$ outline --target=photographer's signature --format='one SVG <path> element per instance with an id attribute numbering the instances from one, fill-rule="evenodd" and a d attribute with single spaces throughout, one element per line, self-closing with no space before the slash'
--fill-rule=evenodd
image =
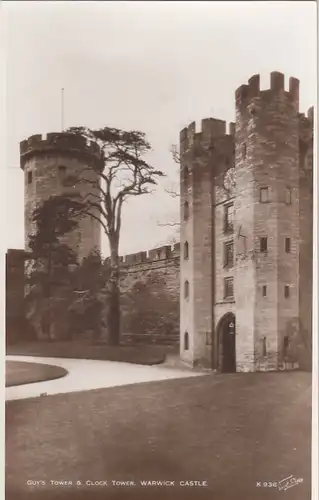
<path id="1" fill-rule="evenodd" d="M 293 475 L 291 475 L 279 481 L 257 481 L 256 486 L 256 487 L 267 488 L 274 488 L 279 490 L 280 491 L 285 491 L 299 484 L 303 483 L 303 478 L 297 478 Z"/>
<path id="2" fill-rule="evenodd" d="M 278 482 L 278 490 L 282 490 L 285 491 L 292 487 L 297 485 L 303 482 L 303 478 L 297 478 L 293 475 L 291 475 L 286 478 Z"/>

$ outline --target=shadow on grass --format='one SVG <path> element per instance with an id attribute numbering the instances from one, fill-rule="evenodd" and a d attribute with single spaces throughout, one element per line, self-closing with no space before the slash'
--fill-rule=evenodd
<path id="1" fill-rule="evenodd" d="M 6 402 L 6 452 L 7 500 L 152 500 L 274 500 L 310 500 L 311 442 L 311 376 L 298 372 L 282 374 L 273 373 L 220 376 L 207 376 L 148 383 L 26 400 Z M 97 488 L 50 487 L 50 480 L 74 479 L 89 480 L 136 479 L 137 487 L 126 488 L 108 487 Z M 139 488 L 139 480 L 208 480 L 208 488 L 155 487 Z M 257 481 L 280 481 L 292 474 L 304 480 L 287 491 L 257 487 Z M 30 490 L 26 480 L 44 479 L 48 482 L 46 487 Z"/>
<path id="2" fill-rule="evenodd" d="M 154 346 L 150 345 L 136 346 L 127 346 L 123 345 L 117 346 L 108 346 L 104 344 L 85 341 L 46 342 L 42 341 L 32 343 L 11 345 L 6 348 L 6 355 L 15 355 L 77 359 L 100 360 L 120 362 L 124 362 L 143 365 L 155 365 L 164 363 L 167 353 L 172 351 L 172 348 L 165 346 Z"/>
<path id="3" fill-rule="evenodd" d="M 61 378 L 67 375 L 68 371 L 62 367 L 58 366 L 42 364 L 43 363 L 34 363 L 15 361 L 6 361 L 6 375 L 5 386 L 8 387 L 46 381 Z"/>

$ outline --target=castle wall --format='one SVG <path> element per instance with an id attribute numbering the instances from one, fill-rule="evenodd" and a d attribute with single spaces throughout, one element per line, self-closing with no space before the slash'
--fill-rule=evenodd
<path id="1" fill-rule="evenodd" d="M 173 249 L 167 246 L 145 252 L 129 255 L 122 258 L 121 269 L 121 342 L 126 343 L 138 343 L 179 345 L 179 262 L 180 258 L 179 245 L 175 245 Z"/>
<path id="2" fill-rule="evenodd" d="M 6 344 L 10 344 L 22 340 L 27 333 L 26 330 L 25 314 L 24 295 L 24 250 L 13 249 L 9 249 L 6 254 Z"/>

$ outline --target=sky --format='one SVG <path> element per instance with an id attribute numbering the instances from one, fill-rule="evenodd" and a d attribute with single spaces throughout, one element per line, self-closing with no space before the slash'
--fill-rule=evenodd
<path id="1" fill-rule="evenodd" d="M 170 147 L 178 142 L 180 130 L 194 120 L 199 123 L 202 118 L 215 117 L 229 122 L 235 119 L 234 95 L 236 89 L 254 74 L 261 73 L 261 88 L 268 88 L 270 71 L 282 71 L 286 76 L 286 86 L 290 75 L 300 79 L 300 111 L 303 112 L 316 103 L 317 80 L 316 53 L 316 2 L 133 2 L 27 2 L 4 1 L 1 8 L 5 47 L 5 73 L 6 131 L 5 166 L 6 170 L 7 248 L 24 248 L 24 188 L 23 173 L 19 167 L 19 142 L 32 134 L 61 131 L 61 88 L 64 88 L 64 127 L 81 125 L 96 128 L 107 126 L 125 129 L 136 129 L 145 132 L 153 148 L 150 160 L 156 169 L 162 169 L 167 175 L 154 194 L 135 198 L 125 206 L 120 248 L 121 255 L 146 250 L 170 241 L 177 229 L 159 224 L 178 220 L 179 200 L 168 195 L 164 189 L 179 181 L 178 166 L 171 160 Z M 108 246 L 105 237 L 102 242 L 103 254 L 108 255 Z"/>

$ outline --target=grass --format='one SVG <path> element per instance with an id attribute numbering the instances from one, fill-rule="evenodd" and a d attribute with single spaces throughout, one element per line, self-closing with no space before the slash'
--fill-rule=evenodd
<path id="1" fill-rule="evenodd" d="M 44 364 L 24 362 L 6 361 L 5 386 L 8 387 L 56 379 L 60 378 L 67 375 L 68 371 L 62 367 Z"/>
<path id="2" fill-rule="evenodd" d="M 171 348 L 164 346 L 117 346 L 113 347 L 102 344 L 93 344 L 85 341 L 81 342 L 70 341 L 60 342 L 43 342 L 38 342 L 12 345 L 8 346 L 6 350 L 8 355 L 17 355 L 65 358 L 102 360 L 133 363 L 134 364 L 151 365 L 162 364 L 165 360 L 166 354 Z"/>
<path id="3" fill-rule="evenodd" d="M 305 372 L 216 375 L 149 383 L 86 392 L 7 402 L 6 410 L 6 500 L 48 500 L 57 499 L 74 500 L 109 499 L 206 500 L 264 500 L 269 499 L 310 500 L 311 388 L 311 376 Z M 104 480 L 131 480 L 136 482 L 136 487 L 52 487 L 49 480 L 87 481 Z M 140 488 L 139 480 L 193 480 L 208 481 L 208 487 Z M 256 487 L 257 481 L 278 481 L 292 474 L 304 482 L 284 492 L 271 488 Z M 46 481 L 46 486 L 30 487 L 25 482 L 30 479 Z"/>

